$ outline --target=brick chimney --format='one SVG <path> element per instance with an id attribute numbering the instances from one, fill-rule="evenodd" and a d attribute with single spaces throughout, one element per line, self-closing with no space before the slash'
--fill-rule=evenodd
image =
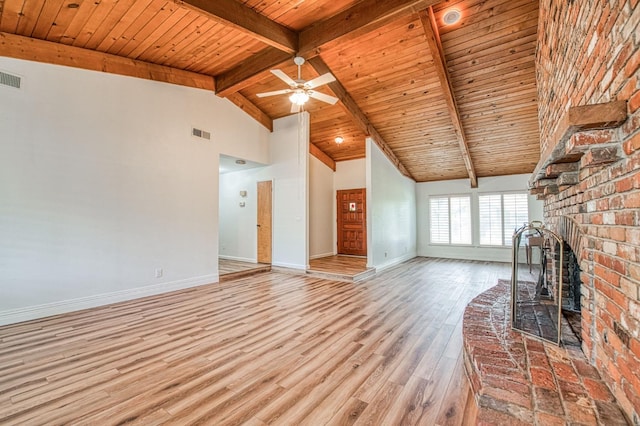
<path id="1" fill-rule="evenodd" d="M 530 190 L 544 200 L 545 222 L 550 229 L 558 231 L 569 217 L 579 229 L 580 241 L 573 248 L 580 264 L 582 283 L 582 349 L 603 377 L 628 417 L 636 424 L 640 423 L 640 277 L 640 2 L 631 0 L 612 2 L 541 0 L 538 34 L 537 77 L 541 139 L 541 158 L 530 182 Z"/>

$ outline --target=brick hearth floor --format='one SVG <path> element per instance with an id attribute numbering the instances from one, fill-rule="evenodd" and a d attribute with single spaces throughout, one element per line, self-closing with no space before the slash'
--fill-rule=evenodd
<path id="1" fill-rule="evenodd" d="M 522 334 L 510 328 L 510 285 L 508 281 L 500 280 L 498 284 L 475 298 L 465 309 L 463 328 L 465 359 L 465 366 L 478 406 L 478 424 L 545 425 L 583 424 L 588 425 L 625 425 L 629 424 L 596 369 L 589 364 L 579 346 L 570 344 L 559 347 Z"/>

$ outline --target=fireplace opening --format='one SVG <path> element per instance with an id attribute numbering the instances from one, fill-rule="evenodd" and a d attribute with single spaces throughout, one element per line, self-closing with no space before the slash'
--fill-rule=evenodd
<path id="1" fill-rule="evenodd" d="M 572 247 L 565 240 L 564 247 L 564 265 L 563 269 L 564 273 L 562 288 L 562 312 L 578 341 L 582 342 L 581 329 L 581 288 L 582 284 L 580 272 L 581 271 L 578 259 Z"/>
<path id="2" fill-rule="evenodd" d="M 560 345 L 580 347 L 581 343 L 581 324 L 580 303 L 581 291 L 580 270 L 578 259 L 571 247 L 561 236 L 547 229 L 539 221 L 525 225 L 514 233 L 513 240 L 512 285 L 512 327 L 523 332 Z"/>

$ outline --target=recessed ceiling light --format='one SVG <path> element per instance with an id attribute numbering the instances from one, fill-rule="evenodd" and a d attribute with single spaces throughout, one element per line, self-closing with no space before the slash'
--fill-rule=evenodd
<path id="1" fill-rule="evenodd" d="M 339 136 L 335 138 L 335 142 L 338 144 L 340 144 L 344 142 L 344 139 L 341 137 Z"/>
<path id="2" fill-rule="evenodd" d="M 443 21 L 445 25 L 451 25 L 456 23 L 460 20 L 461 16 L 461 12 L 459 10 L 455 9 L 451 9 L 447 11 L 446 11 L 443 16 Z"/>
<path id="3" fill-rule="evenodd" d="M 235 161 L 236 164 L 241 165 L 242 165 L 246 164 L 246 161 L 241 159 L 239 159 Z"/>

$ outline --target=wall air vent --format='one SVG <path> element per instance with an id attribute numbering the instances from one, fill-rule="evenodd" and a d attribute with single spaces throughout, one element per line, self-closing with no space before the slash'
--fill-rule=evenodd
<path id="1" fill-rule="evenodd" d="M 17 76 L 0 71 L 0 84 L 20 89 L 21 85 L 21 78 Z"/>
<path id="2" fill-rule="evenodd" d="M 208 140 L 212 139 L 211 138 L 211 133 L 194 127 L 193 129 L 192 127 L 192 135 L 196 137 L 202 138 Z"/>

